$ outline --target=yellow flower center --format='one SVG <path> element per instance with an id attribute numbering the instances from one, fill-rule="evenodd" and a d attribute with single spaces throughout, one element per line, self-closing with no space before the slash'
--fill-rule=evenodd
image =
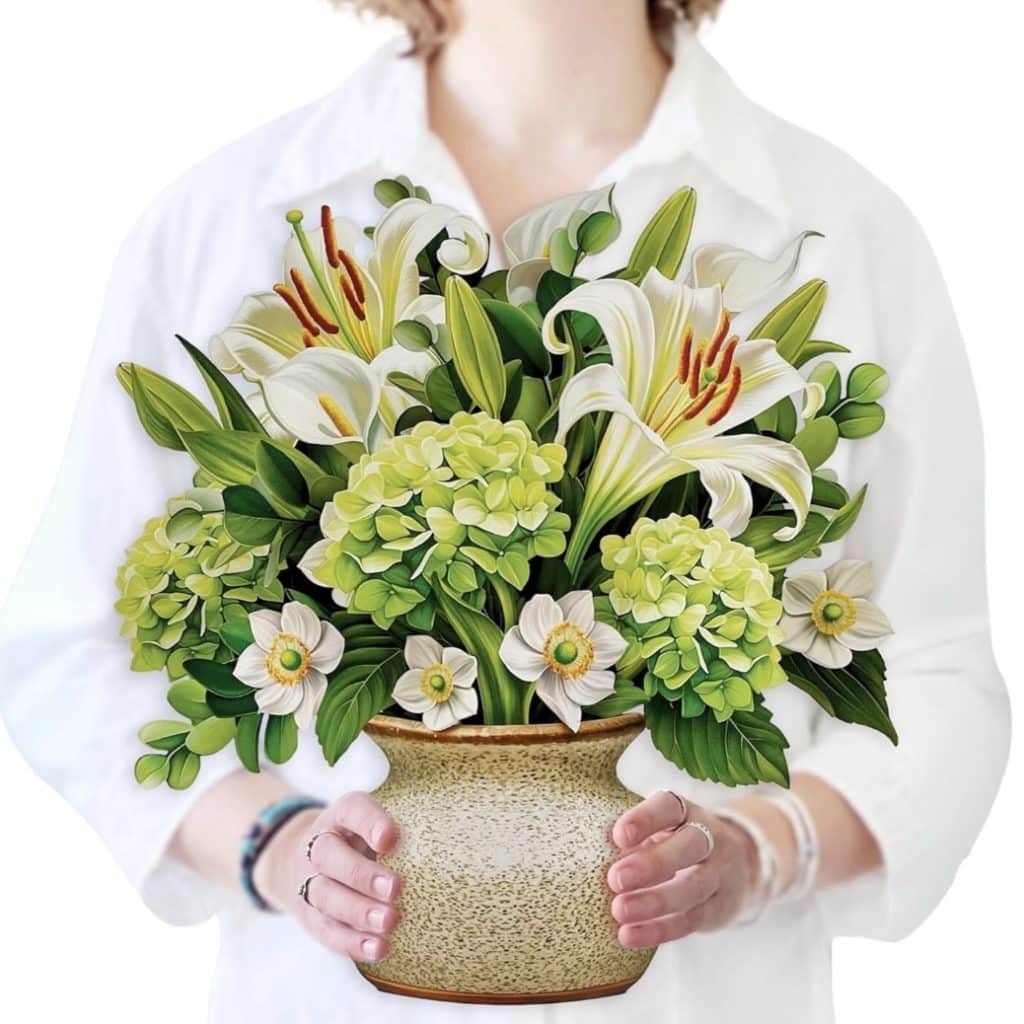
<path id="1" fill-rule="evenodd" d="M 340 434 L 344 437 L 355 437 L 357 432 L 345 415 L 339 404 L 330 396 L 326 394 L 320 394 L 317 399 L 321 408 L 326 414 Z"/>
<path id="2" fill-rule="evenodd" d="M 277 635 L 266 657 L 266 666 L 269 675 L 280 685 L 290 686 L 301 682 L 307 673 L 310 665 L 310 653 L 307 647 L 293 635 L 281 633 Z"/>
<path id="3" fill-rule="evenodd" d="M 566 678 L 577 678 L 585 674 L 590 668 L 593 661 L 594 652 L 593 645 L 587 636 L 574 623 L 566 622 L 551 631 L 545 642 L 544 655 L 548 668 Z"/>
<path id="4" fill-rule="evenodd" d="M 437 704 L 444 703 L 450 699 L 455 684 L 451 670 L 445 665 L 441 663 L 435 663 L 422 670 L 420 677 L 420 688 L 425 697 Z"/>
<path id="5" fill-rule="evenodd" d="M 855 603 L 848 595 L 836 590 L 826 590 L 819 594 L 812 605 L 811 618 L 820 633 L 830 636 L 840 635 L 854 626 L 857 620 L 857 611 Z"/>

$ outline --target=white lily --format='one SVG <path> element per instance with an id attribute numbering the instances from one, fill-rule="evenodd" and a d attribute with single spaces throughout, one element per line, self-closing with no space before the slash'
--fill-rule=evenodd
<path id="1" fill-rule="evenodd" d="M 549 253 L 552 236 L 561 228 L 570 232 L 570 239 L 575 243 L 575 233 L 590 214 L 601 211 L 613 212 L 612 198 L 613 186 L 566 196 L 531 211 L 511 224 L 502 236 L 509 267 L 506 289 L 511 304 L 520 305 L 535 299 L 537 286 L 542 276 L 551 266 Z"/>
<path id="2" fill-rule="evenodd" d="M 256 704 L 263 713 L 274 715 L 294 714 L 300 728 L 306 729 L 311 726 L 327 689 L 328 675 L 340 664 L 345 648 L 344 638 L 332 624 L 320 620 L 312 610 L 297 601 L 284 604 L 281 613 L 262 609 L 248 616 L 255 641 L 242 652 L 233 671 L 237 678 L 256 689 Z"/>
<path id="3" fill-rule="evenodd" d="M 761 302 L 770 292 L 783 285 L 796 271 L 804 244 L 810 237 L 823 237 L 819 232 L 806 231 L 798 235 L 774 260 L 767 260 L 747 251 L 727 245 L 714 243 L 702 246 L 694 253 L 690 284 L 696 288 L 719 286 L 722 290 L 725 308 L 734 313 L 743 312 Z"/>
<path id="4" fill-rule="evenodd" d="M 444 647 L 431 637 L 416 635 L 408 638 L 405 644 L 405 660 L 410 669 L 398 678 L 393 691 L 394 700 L 405 710 L 422 716 L 423 724 L 434 732 L 444 730 L 475 714 L 480 703 L 474 685 L 477 675 L 477 659 L 456 647 Z"/>
<path id="5" fill-rule="evenodd" d="M 893 633 L 887 616 L 874 604 L 867 599 L 875 587 L 871 563 L 855 560 L 843 560 L 824 571 L 809 571 L 786 580 L 783 585 L 782 600 L 785 613 L 780 621 L 785 633 L 783 643 L 788 649 L 804 654 L 810 661 L 830 669 L 840 669 L 850 664 L 854 651 L 873 650 L 883 638 Z"/>
<path id="6" fill-rule="evenodd" d="M 651 270 L 639 287 L 623 280 L 605 279 L 579 286 L 551 309 L 543 324 L 544 344 L 554 353 L 564 354 L 570 347 L 557 336 L 558 316 L 570 309 L 590 314 L 599 322 L 611 351 L 612 363 L 589 366 L 570 379 L 560 397 L 558 440 L 564 440 L 570 428 L 586 414 L 604 410 L 613 414 L 590 469 L 584 499 L 566 557 L 574 571 L 600 527 L 626 508 L 680 475 L 696 471 L 711 497 L 710 519 L 734 537 L 745 529 L 752 513 L 752 496 L 746 477 L 781 493 L 797 515 L 795 524 L 778 532 L 778 539 L 791 539 L 803 525 L 810 503 L 811 473 L 804 457 L 794 446 L 765 436 L 725 434 L 806 385 L 798 371 L 777 354 L 775 341 L 753 339 L 742 343 L 730 333 L 731 323 L 720 287 L 693 289 Z"/>
<path id="7" fill-rule="evenodd" d="M 367 362 L 392 345 L 394 326 L 419 294 L 420 277 L 416 259 L 425 246 L 444 229 L 451 235 L 440 247 L 437 259 L 452 272 L 467 274 L 481 270 L 488 258 L 488 239 L 482 228 L 452 208 L 409 197 L 391 206 L 376 227 L 371 257 L 362 265 L 354 255 L 363 235 L 351 221 L 333 217 L 328 205 L 321 208 L 320 228 L 306 233 L 299 210 L 287 214 L 295 234 L 285 247 L 283 281 L 271 291 L 247 296 L 229 326 L 210 341 L 213 361 L 226 373 L 241 373 L 255 382 L 280 369 L 286 361 L 307 348 L 322 347 L 346 351 Z"/>
<path id="8" fill-rule="evenodd" d="M 536 694 L 564 724 L 578 732 L 582 717 L 582 708 L 599 702 L 613 693 L 616 674 L 611 669 L 627 649 L 627 641 L 613 628 L 596 620 L 592 592 L 575 590 L 556 601 L 548 595 L 537 595 L 526 602 L 520 614 L 519 623 L 505 635 L 499 651 L 502 661 L 512 674 L 523 681 L 536 684 Z"/>

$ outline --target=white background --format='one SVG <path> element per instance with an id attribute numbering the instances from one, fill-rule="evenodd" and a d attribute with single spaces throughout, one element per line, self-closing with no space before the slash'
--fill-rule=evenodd
<path id="1" fill-rule="evenodd" d="M 127 0 L 50 0 L 5 4 L 0 19 L 4 157 L 0 272 L 4 302 L 0 420 L 3 489 L 0 594 L 6 592 L 57 469 L 109 267 L 119 240 L 158 191 L 204 156 L 266 120 L 332 90 L 389 30 L 332 13 L 323 0 L 182 0 L 161 4 Z M 767 107 L 841 145 L 897 190 L 924 222 L 944 266 L 968 344 L 986 423 L 991 591 L 996 653 L 1012 691 L 1016 685 L 1021 611 L 1020 488 L 1023 372 L 1020 120 L 1024 11 L 1016 4 L 969 5 L 960 0 L 729 0 L 707 43 L 746 90 Z M 0 958 L 6 1019 L 30 1024 L 101 1016 L 112 1022 L 200 1022 L 217 942 L 215 924 L 178 932 L 150 918 L 86 826 L 31 774 L 0 729 Z M 1007 1021 L 1018 1013 L 1022 847 L 1018 808 L 1024 805 L 1024 777 L 1019 749 L 988 827 L 941 908 L 915 935 L 897 946 L 845 941 L 835 951 L 839 1023 Z"/>

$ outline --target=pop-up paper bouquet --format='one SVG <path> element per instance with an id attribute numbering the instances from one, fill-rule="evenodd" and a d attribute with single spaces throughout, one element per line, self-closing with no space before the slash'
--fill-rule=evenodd
<path id="1" fill-rule="evenodd" d="M 850 350 L 814 335 L 828 293 L 824 280 L 789 286 L 813 231 L 798 236 L 774 259 L 716 243 L 687 254 L 697 195 L 687 187 L 670 196 L 636 238 L 625 266 L 601 279 L 586 278 L 587 258 L 610 247 L 621 233 L 611 188 L 566 198 L 526 216 L 505 233 L 508 268 L 487 273 L 489 238 L 477 224 L 401 177 L 377 183 L 382 218 L 365 231 L 322 207 L 315 222 L 292 211 L 280 283 L 247 299 L 205 353 L 180 337 L 210 394 L 210 404 L 144 367 L 123 363 L 117 372 L 152 440 L 194 462 L 193 484 L 148 523 L 118 573 L 119 603 L 135 669 L 165 672 L 174 717 L 144 725 L 136 776 L 143 786 L 189 787 L 206 757 L 231 744 L 247 770 L 287 761 L 308 728 L 333 766 L 364 728 L 388 754 L 393 771 L 377 795 L 400 823 L 404 840 L 392 860 L 407 877 L 403 922 L 389 959 L 364 970 L 382 989 L 467 998 L 570 998 L 625 989 L 643 971 L 651 952 L 620 949 L 607 926 L 608 824 L 634 799 L 614 778 L 617 756 L 644 726 L 659 752 L 693 777 L 733 785 L 788 782 L 785 740 L 764 699 L 774 686 L 796 686 L 829 715 L 897 737 L 888 716 L 879 643 L 891 629 L 871 599 L 872 567 L 859 560 L 800 570 L 851 529 L 867 497 L 864 481 L 841 481 L 825 466 L 838 445 L 857 443 L 883 426 L 884 369 L 852 359 L 845 373 L 830 359 Z M 460 876 L 460 900 L 438 912 L 436 871 Z M 574 901 L 567 937 L 557 908 Z"/>

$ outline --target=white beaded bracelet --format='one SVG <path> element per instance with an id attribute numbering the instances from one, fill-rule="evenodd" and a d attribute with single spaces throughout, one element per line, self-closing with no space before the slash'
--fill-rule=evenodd
<path id="1" fill-rule="evenodd" d="M 719 818 L 732 824 L 744 832 L 751 840 L 755 848 L 758 864 L 758 880 L 755 898 L 751 906 L 744 911 L 736 922 L 741 925 L 749 925 L 758 920 L 768 905 L 777 898 L 779 885 L 778 862 L 775 851 L 760 826 L 750 818 L 729 808 L 721 808 L 714 811 Z"/>
<path id="2" fill-rule="evenodd" d="M 804 802 L 795 794 L 789 791 L 781 791 L 767 796 L 767 800 L 779 809 L 786 818 L 793 832 L 797 854 L 797 864 L 792 882 L 779 898 L 789 901 L 796 901 L 804 898 L 813 890 L 817 882 L 821 856 L 820 843 L 816 827 L 812 817 Z"/>

